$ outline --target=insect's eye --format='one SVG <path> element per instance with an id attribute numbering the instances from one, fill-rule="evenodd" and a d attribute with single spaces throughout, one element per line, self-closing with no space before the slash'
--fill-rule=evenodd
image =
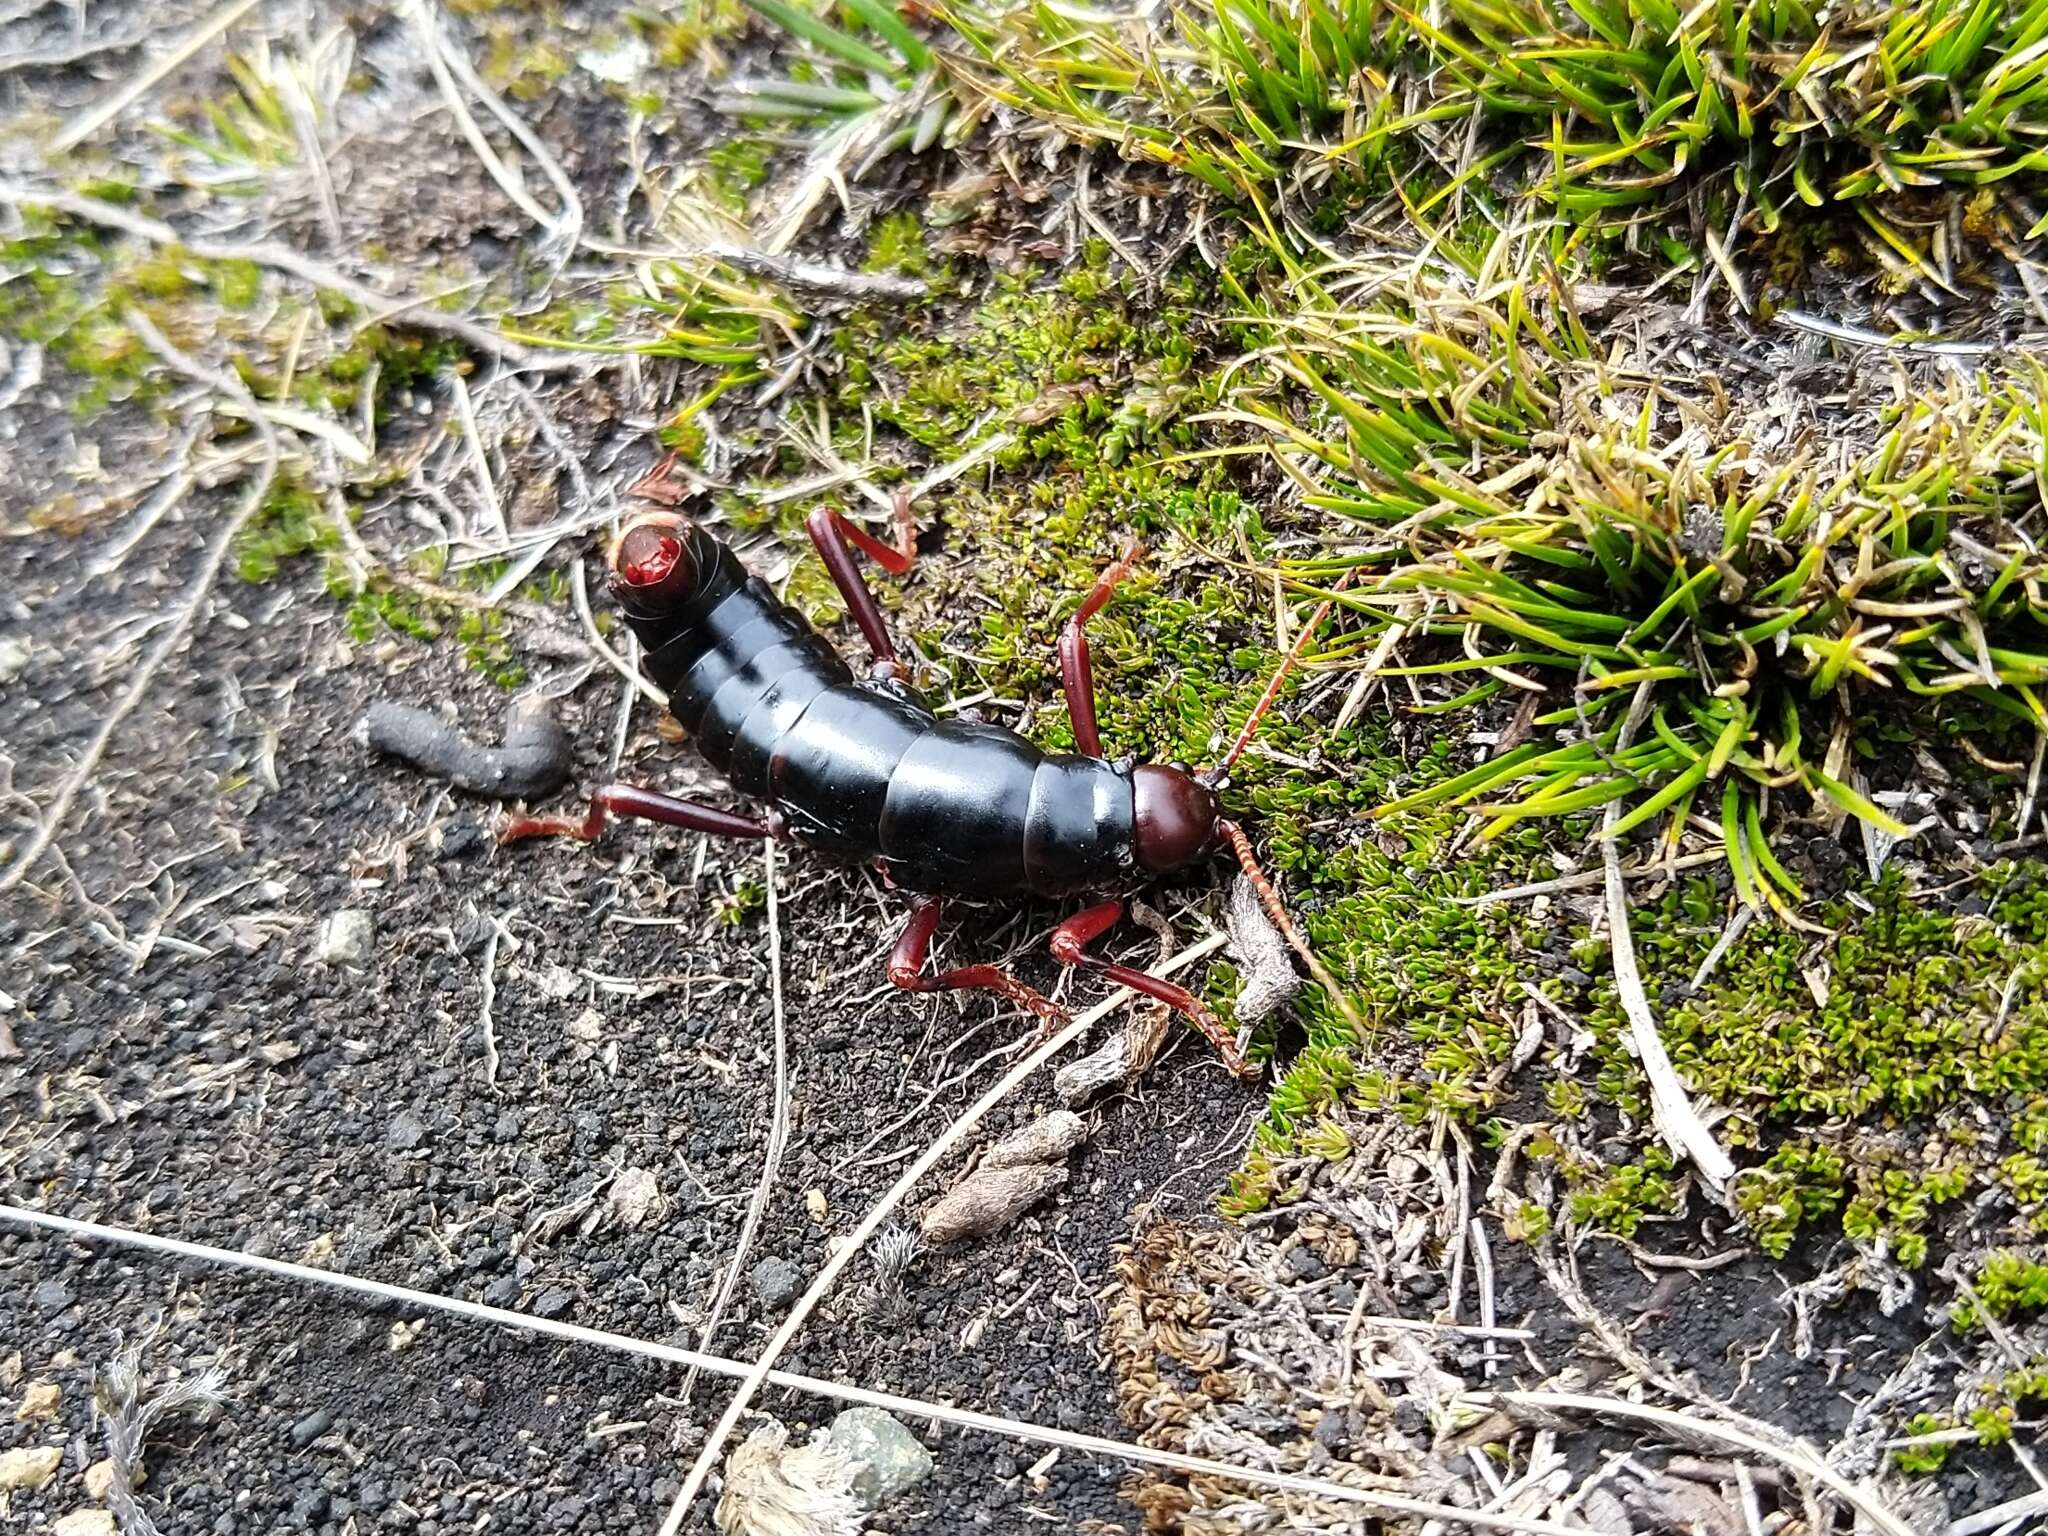
<path id="1" fill-rule="evenodd" d="M 680 526 L 673 518 L 649 518 L 625 529 L 612 555 L 612 586 L 616 595 L 630 607 L 647 612 L 659 611 L 688 597 L 694 573 Z"/>

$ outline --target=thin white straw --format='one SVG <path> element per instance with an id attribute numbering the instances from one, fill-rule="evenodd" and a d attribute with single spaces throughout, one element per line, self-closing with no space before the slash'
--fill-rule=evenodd
<path id="1" fill-rule="evenodd" d="M 1473 1511 L 1255 1467 L 1243 1467 L 777 1370 L 766 1378 L 774 1385 L 838 1401 L 878 1408 L 901 1417 L 939 1420 L 961 1428 L 1069 1449 L 1080 1453 L 1155 1466 L 1180 1473 L 1214 1477 L 1302 1496 L 1533 1536 L 1591 1536 L 1585 1527 Z M 676 1346 L 657 1343 L 295 1263 L 1 1204 L 0 1221 L 236 1268 L 453 1315 L 580 1344 L 646 1357 L 735 1379 L 746 1378 L 750 1365 Z"/>

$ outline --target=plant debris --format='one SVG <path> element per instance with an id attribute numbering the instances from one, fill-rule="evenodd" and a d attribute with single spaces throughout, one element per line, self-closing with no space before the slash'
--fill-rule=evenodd
<path id="1" fill-rule="evenodd" d="M 804 1445 L 791 1446 L 787 1429 L 778 1421 L 764 1418 L 728 1456 L 724 1468 L 724 1488 L 715 1515 L 720 1536 L 853 1536 L 861 1530 L 863 1510 L 852 1489 L 861 1467 L 823 1430 Z"/>

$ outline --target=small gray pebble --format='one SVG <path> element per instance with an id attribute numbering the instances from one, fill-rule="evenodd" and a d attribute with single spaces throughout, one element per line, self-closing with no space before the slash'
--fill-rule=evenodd
<path id="1" fill-rule="evenodd" d="M 403 1151 L 415 1149 L 425 1140 L 429 1130 L 420 1116 L 408 1109 L 394 1117 L 387 1128 L 386 1142 L 391 1149 Z"/>
<path id="2" fill-rule="evenodd" d="M 802 1275 L 795 1265 L 782 1258 L 768 1258 L 755 1265 L 749 1274 L 749 1282 L 761 1302 L 769 1308 L 781 1308 L 793 1301 L 802 1286 Z"/>
<path id="3" fill-rule="evenodd" d="M 59 1280 L 49 1280 L 40 1283 L 33 1289 L 32 1298 L 37 1309 L 47 1316 L 53 1316 L 71 1306 L 75 1296 L 72 1290 Z"/>
<path id="4" fill-rule="evenodd" d="M 336 1414 L 333 1408 L 320 1408 L 297 1421 L 290 1430 L 290 1440 L 294 1447 L 303 1449 L 326 1433 L 335 1422 Z"/>
<path id="5" fill-rule="evenodd" d="M 542 1292 L 536 1299 L 531 1310 L 534 1315 L 546 1319 L 558 1318 L 570 1310 L 575 1299 L 571 1291 L 558 1287 L 553 1287 Z"/>
<path id="6" fill-rule="evenodd" d="M 507 1309 L 517 1303 L 521 1291 L 521 1284 L 517 1276 L 507 1275 L 494 1279 L 484 1292 L 484 1300 L 487 1305 Z"/>
<path id="7" fill-rule="evenodd" d="M 1312 1280 L 1322 1277 L 1326 1272 L 1326 1266 L 1320 1256 L 1306 1247 L 1298 1246 L 1287 1252 L 1286 1263 L 1292 1276 L 1301 1280 Z"/>

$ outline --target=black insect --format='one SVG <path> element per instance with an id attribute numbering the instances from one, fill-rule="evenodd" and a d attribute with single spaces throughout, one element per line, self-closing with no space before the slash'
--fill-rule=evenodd
<path id="1" fill-rule="evenodd" d="M 1143 553 L 1135 544 L 1102 578 L 1063 629 L 1058 650 L 1077 754 L 1049 753 L 999 725 L 939 717 L 913 687 L 854 559 L 856 547 L 893 574 L 908 572 L 916 553 L 909 499 L 897 498 L 895 544 L 884 543 L 827 507 L 811 515 L 807 531 L 875 657 L 867 676 L 857 676 L 829 643 L 710 533 L 673 510 L 646 511 L 627 524 L 611 548 L 610 590 L 642 645 L 644 674 L 667 696 L 671 713 L 710 764 L 741 794 L 769 807 L 757 820 L 622 783 L 598 789 L 585 818 L 523 817 L 501 829 L 501 841 L 548 833 L 597 838 L 609 814 L 651 820 L 718 835 L 786 840 L 835 858 L 871 864 L 919 898 L 889 961 L 889 979 L 908 990 L 993 989 L 1055 1026 L 1065 1017 L 1050 1000 L 995 965 L 922 974 L 944 897 L 1075 896 L 1191 868 L 1229 845 L 1283 933 L 1315 965 L 1256 864 L 1244 832 L 1221 815 L 1214 788 L 1245 748 L 1301 646 L 1282 664 L 1227 756 L 1207 774 L 1103 756 L 1085 627 Z M 1186 989 L 1088 954 L 1085 947 L 1122 917 L 1123 900 L 1094 903 L 1053 930 L 1052 954 L 1180 1009 L 1205 1032 L 1234 1073 L 1257 1075 L 1215 1015 Z M 1321 613 L 1301 632 L 1304 645 Z"/>

